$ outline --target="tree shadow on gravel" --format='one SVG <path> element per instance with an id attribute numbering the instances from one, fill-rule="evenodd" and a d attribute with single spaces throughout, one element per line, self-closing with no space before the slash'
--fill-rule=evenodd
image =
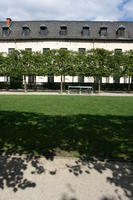
<path id="1" fill-rule="evenodd" d="M 19 188 L 23 190 L 27 188 L 32 188 L 36 187 L 36 183 L 33 182 L 24 177 L 24 174 L 30 164 L 32 167 L 31 175 L 32 174 L 41 174 L 46 171 L 45 170 L 44 167 L 40 165 L 38 161 L 39 157 L 24 156 L 22 157 L 11 155 L 1 155 L 0 158 L 0 189 L 2 189 L 2 191 L 5 187 L 12 188 L 14 192 L 17 192 Z"/>
<path id="2" fill-rule="evenodd" d="M 105 197 L 105 196 L 101 199 L 99 200 L 118 200 L 114 197 Z"/>
<path id="3" fill-rule="evenodd" d="M 109 170 L 112 172 L 112 176 L 111 177 L 107 176 L 106 179 L 107 183 L 112 184 L 121 188 L 124 192 L 125 196 L 132 200 L 133 198 L 133 162 L 129 162 L 112 160 L 99 160 L 90 158 L 82 157 L 78 160 L 76 160 L 74 164 L 70 165 L 66 164 L 66 168 L 67 167 L 69 172 L 74 175 L 78 177 L 85 173 L 86 174 L 91 174 L 91 170 L 95 170 L 99 173 L 101 174 L 105 172 L 107 171 L 105 170 Z M 116 200 L 116 198 L 114 197 L 104 197 L 100 200 Z M 118 197 L 118 199 L 121 199 L 120 194 L 119 196 L 118 190 L 115 190 L 115 192 Z"/>
<path id="4" fill-rule="evenodd" d="M 68 195 L 67 194 L 63 194 L 62 198 L 59 200 L 79 200 L 77 198 L 73 197 L 68 197 Z"/>
<path id="5" fill-rule="evenodd" d="M 104 116 L 84 115 L 62 116 L 54 116 L 32 113 L 7 111 L 0 111 L 0 149 L 1 153 L 0 166 L 0 188 L 4 190 L 4 181 L 8 187 L 12 187 L 15 192 L 20 188 L 24 189 L 28 187 L 34 187 L 37 185 L 31 181 L 24 178 L 24 174 L 30 162 L 34 169 L 35 167 L 36 173 L 40 174 L 45 172 L 44 166 L 40 166 L 38 160 L 39 156 L 43 156 L 47 159 L 53 160 L 56 155 L 62 155 L 62 153 L 67 152 L 67 155 L 77 155 L 81 158 L 72 166 L 66 165 L 69 172 L 77 176 L 81 175 L 83 173 L 89 173 L 92 168 L 96 170 L 100 173 L 102 173 L 107 169 L 111 169 L 113 176 L 112 178 L 108 177 L 107 180 L 110 184 L 114 183 L 116 185 L 124 189 L 126 196 L 130 197 L 133 196 L 133 170 L 132 165 L 125 164 L 123 165 L 119 162 L 115 163 L 119 160 L 123 162 L 128 160 L 132 160 L 133 156 L 133 116 L 114 116 L 108 115 Z M 27 154 L 27 158 L 13 157 L 9 156 L 9 154 L 14 155 L 18 154 L 20 155 Z M 113 162 L 98 162 L 99 159 L 103 159 L 116 160 Z M 86 171 L 82 172 L 82 166 L 86 165 L 87 167 Z M 91 160 L 92 157 L 98 160 Z"/>

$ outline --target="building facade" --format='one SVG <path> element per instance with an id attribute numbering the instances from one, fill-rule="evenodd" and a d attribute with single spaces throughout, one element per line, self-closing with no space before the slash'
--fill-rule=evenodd
<path id="1" fill-rule="evenodd" d="M 13 21 L 9 18 L 7 18 L 6 22 L 0 22 L 0 52 L 7 54 L 9 52 L 14 49 L 19 50 L 39 51 L 43 53 L 49 49 L 57 49 L 64 48 L 69 50 L 78 51 L 83 51 L 95 48 L 103 48 L 109 50 L 127 51 L 128 50 L 133 49 L 133 22 L 108 22 L 104 21 L 100 22 L 84 21 Z M 95 78 L 91 77 L 83 77 L 85 78 L 78 77 L 74 77 L 66 76 L 64 81 L 70 83 L 75 82 L 93 83 Z M 49 82 L 60 82 L 60 77 L 49 77 L 37 76 L 35 81 L 39 84 Z M 102 81 L 104 83 L 113 83 L 117 82 L 124 83 L 128 83 L 129 80 L 128 77 L 123 77 L 119 80 L 112 77 L 107 78 L 103 76 Z M 0 82 L 3 82 L 7 81 L 7 77 L 0 77 Z M 27 78 L 27 82 L 32 81 L 32 78 Z"/>

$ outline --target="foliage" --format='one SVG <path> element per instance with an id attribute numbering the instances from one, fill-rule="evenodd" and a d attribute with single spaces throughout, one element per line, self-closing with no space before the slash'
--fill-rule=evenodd
<path id="1" fill-rule="evenodd" d="M 125 75 L 124 72 L 125 72 L 124 67 L 124 53 L 121 51 L 114 51 L 112 57 L 112 68 L 113 66 L 112 70 L 112 74 L 111 75 L 115 77 L 119 78 Z"/>
<path id="2" fill-rule="evenodd" d="M 6 63 L 6 58 L 2 55 L 4 54 L 0 53 L 0 75 L 3 76 L 1 75 L 6 75 L 7 74 Z"/>
<path id="3" fill-rule="evenodd" d="M 71 55 L 73 54 L 69 53 L 71 52 L 65 49 L 58 49 L 60 50 L 55 50 L 54 59 L 53 63 L 55 71 L 54 69 L 54 71 L 55 73 L 53 74 L 58 75 L 62 75 L 64 76 L 69 75 L 71 74 L 70 70 L 71 72 L 71 67 L 73 63 L 71 61 L 71 57 L 72 59 Z"/>
<path id="4" fill-rule="evenodd" d="M 127 76 L 133 76 L 133 50 L 129 50 L 131 51 L 126 51 L 124 54 L 124 71 L 125 69 L 124 74 Z"/>
<path id="5" fill-rule="evenodd" d="M 111 72 L 110 69 L 111 53 L 110 51 L 103 49 L 93 49 L 89 51 L 88 52 L 88 62 L 86 63 L 90 62 L 89 66 L 88 68 L 92 70 L 89 71 L 89 75 L 90 74 L 93 76 L 98 78 L 98 85 L 99 83 L 98 91 L 100 92 L 101 85 L 101 81 L 102 77 L 106 77 L 110 76 Z"/>
<path id="6" fill-rule="evenodd" d="M 109 76 L 111 72 L 110 71 L 110 67 L 111 53 L 113 52 L 103 49 L 92 49 L 91 51 L 90 49 L 88 56 L 89 54 L 89 60 L 91 60 L 91 67 L 92 65 L 91 69 L 92 69 L 91 73 L 93 76 L 102 77 L 107 77 Z"/>
<path id="7" fill-rule="evenodd" d="M 100 90 L 101 78 L 104 77 L 114 76 L 119 78 L 123 76 L 133 76 L 133 50 L 127 52 L 115 51 L 111 51 L 103 49 L 92 49 L 85 52 L 79 52 L 69 51 L 65 49 L 60 49 L 58 50 L 48 50 L 43 54 L 40 52 L 32 52 L 23 50 L 17 51 L 19 50 L 12 51 L 6 56 L 0 55 L 0 74 L 3 75 L 16 77 L 21 75 L 25 77 L 28 76 L 39 76 L 54 75 L 61 76 L 61 82 L 64 82 L 63 77 L 68 76 L 66 75 L 73 76 L 92 76 L 98 78 L 99 88 L 99 92 Z"/>

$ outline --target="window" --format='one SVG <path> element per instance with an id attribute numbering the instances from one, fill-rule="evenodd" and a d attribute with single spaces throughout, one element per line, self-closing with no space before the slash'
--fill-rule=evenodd
<path id="1" fill-rule="evenodd" d="M 133 85 L 133 77 L 131 77 L 131 82 Z"/>
<path id="2" fill-rule="evenodd" d="M 102 77 L 100 77 L 96 76 L 94 80 L 95 80 L 95 83 L 99 83 L 99 79 L 102 84 Z"/>
<path id="3" fill-rule="evenodd" d="M 6 76 L 4 76 L 4 82 L 8 82 L 8 77 Z"/>
<path id="4" fill-rule="evenodd" d="M 23 30 L 22 34 L 24 35 L 22 36 L 29 36 L 30 32 L 30 30 L 28 26 L 26 25 L 25 24 L 22 28 Z"/>
<path id="5" fill-rule="evenodd" d="M 8 37 L 11 31 L 10 28 L 5 26 L 6 27 L 3 27 L 2 33 L 3 37 Z"/>
<path id="6" fill-rule="evenodd" d="M 28 76 L 28 83 L 33 84 L 31 83 L 35 83 L 35 76 Z"/>
<path id="7" fill-rule="evenodd" d="M 8 54 L 9 53 L 15 50 L 15 48 L 9 48 L 8 50 Z"/>
<path id="8" fill-rule="evenodd" d="M 82 35 L 85 36 L 89 36 L 90 33 L 89 28 L 88 26 L 84 26 L 82 30 Z"/>
<path id="9" fill-rule="evenodd" d="M 120 78 L 118 77 L 114 77 L 113 80 L 114 83 L 116 84 L 120 83 Z"/>
<path id="10" fill-rule="evenodd" d="M 84 48 L 80 48 L 77 50 L 81 53 L 83 53 L 87 50 Z"/>
<path id="11" fill-rule="evenodd" d="M 44 54 L 51 49 L 49 48 L 43 48 L 43 54 Z"/>
<path id="12" fill-rule="evenodd" d="M 60 35 L 64 36 L 67 35 L 67 26 L 63 25 L 60 27 Z"/>
<path id="13" fill-rule="evenodd" d="M 122 49 L 115 49 L 115 53 L 121 53 L 122 51 Z"/>
<path id="14" fill-rule="evenodd" d="M 48 30 L 46 25 L 41 25 L 40 28 L 40 32 L 41 36 L 46 36 L 48 34 Z"/>
<path id="15" fill-rule="evenodd" d="M 107 35 L 107 27 L 101 27 L 100 32 L 100 36 L 102 37 L 106 37 Z"/>
<path id="16" fill-rule="evenodd" d="M 32 52 L 32 48 L 25 48 L 25 51 Z"/>
<path id="17" fill-rule="evenodd" d="M 67 48 L 59 48 L 62 50 L 67 50 Z"/>
<path id="18" fill-rule="evenodd" d="M 50 75 L 52 76 L 48 76 L 48 83 L 54 83 L 54 76 Z"/>
<path id="19" fill-rule="evenodd" d="M 121 26 L 122 27 L 119 27 L 116 33 L 117 37 L 119 37 L 124 38 L 125 36 L 125 27 Z"/>
<path id="20" fill-rule="evenodd" d="M 126 76 L 123 77 L 124 81 L 124 84 L 128 83 L 128 77 Z"/>
<path id="21" fill-rule="evenodd" d="M 84 83 L 84 76 L 79 76 L 78 79 L 79 84 L 80 83 Z"/>
<path id="22" fill-rule="evenodd" d="M 108 85 L 109 81 L 109 77 L 106 77 L 106 82 Z"/>

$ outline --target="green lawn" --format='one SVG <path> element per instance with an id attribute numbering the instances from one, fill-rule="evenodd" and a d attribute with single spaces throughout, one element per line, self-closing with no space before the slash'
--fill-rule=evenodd
<path id="1" fill-rule="evenodd" d="M 106 158 L 126 158 L 133 159 L 133 97 L 104 97 L 70 96 L 14 96 L 10 96 L 6 95 L 4 96 L 0 96 L 0 151 L 8 153 L 30 153 L 42 155 L 47 157 L 56 155 L 71 156 L 92 156 Z"/>

